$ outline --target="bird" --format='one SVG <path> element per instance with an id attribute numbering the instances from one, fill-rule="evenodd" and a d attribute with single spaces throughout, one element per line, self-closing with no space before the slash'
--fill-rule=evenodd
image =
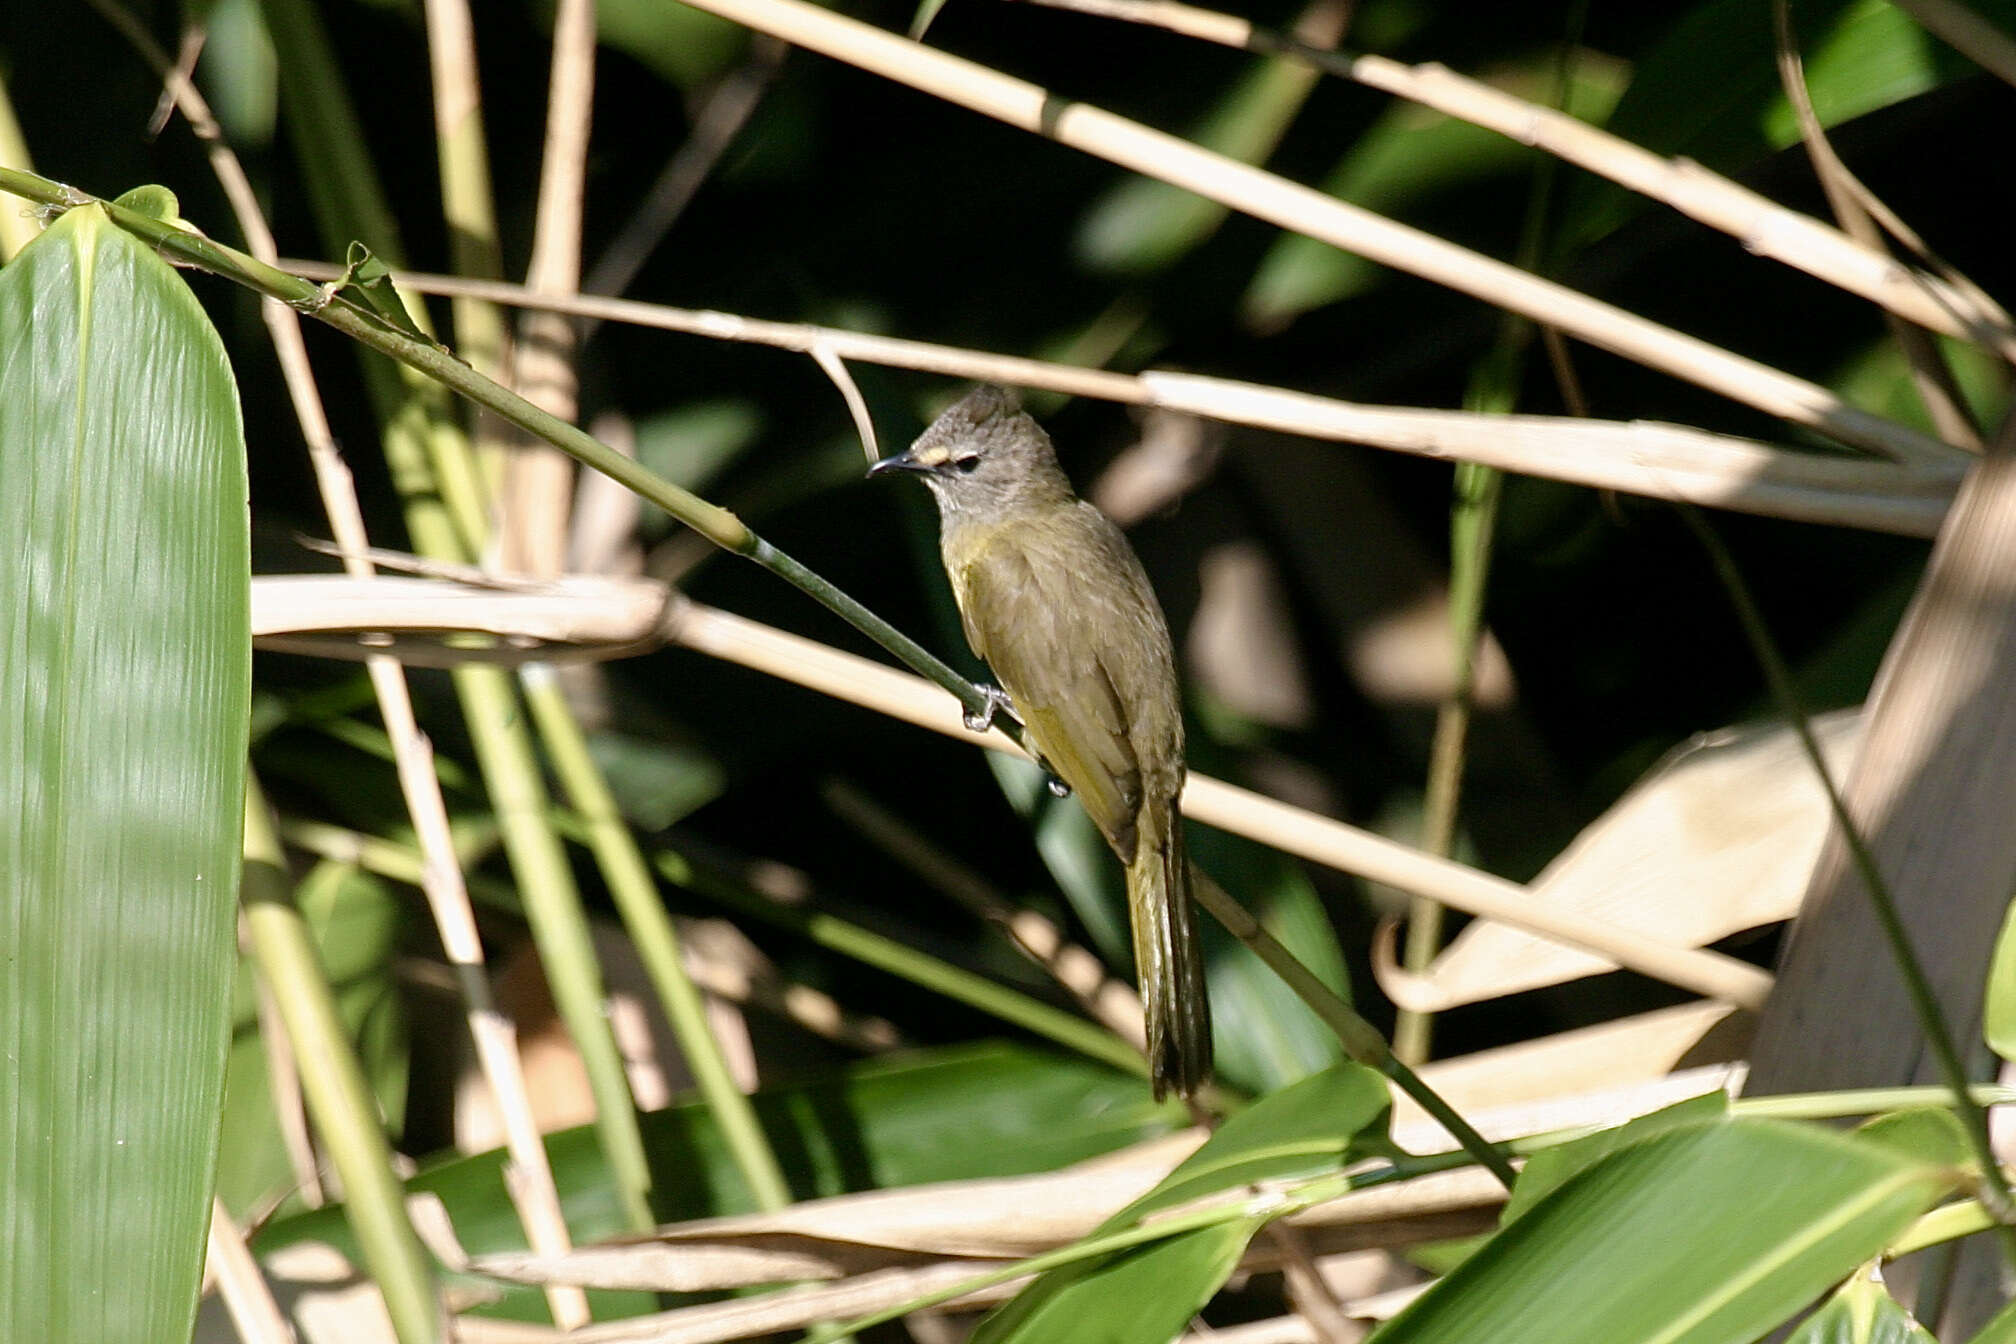
<path id="1" fill-rule="evenodd" d="M 1143 1003 L 1152 1091 L 1159 1102 L 1169 1091 L 1192 1098 L 1212 1076 L 1212 1042 L 1208 996 L 1179 803 L 1185 779 L 1184 730 L 1172 644 L 1164 614 L 1138 557 L 1114 521 L 1075 494 L 1047 434 L 1001 386 L 981 385 L 947 408 L 906 451 L 875 463 L 869 474 L 916 473 L 929 488 L 939 510 L 941 554 L 969 644 L 999 682 L 985 715 L 967 715 L 968 726 L 983 730 L 1004 699 L 1043 768 L 1075 796 L 1125 868 L 1134 954 Z"/>

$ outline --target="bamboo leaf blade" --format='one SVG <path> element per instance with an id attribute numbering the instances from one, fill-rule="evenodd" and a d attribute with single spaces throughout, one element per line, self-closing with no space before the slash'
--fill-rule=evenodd
<path id="1" fill-rule="evenodd" d="M 181 279 L 145 245 L 92 208 L 68 212 L 0 274 L 0 531 L 9 541 L 0 581 L 0 793 L 0 1022 L 10 1062 L 0 1073 L 0 1337 L 105 1341 L 187 1339 L 193 1322 L 207 1229 L 229 1025 L 250 675 L 248 482 L 235 384 L 221 343 Z"/>
<path id="2" fill-rule="evenodd" d="M 1661 1344 L 1735 1344 L 1760 1337 L 1875 1254 L 1951 1187 L 1954 1172 L 1812 1126 L 1765 1120 L 1740 1120 L 1668 1131 L 1616 1153 L 1578 1174 L 1509 1226 L 1373 1337 L 1380 1344 L 1488 1338 L 1508 1344 L 1528 1340 L 1657 1341 Z"/>

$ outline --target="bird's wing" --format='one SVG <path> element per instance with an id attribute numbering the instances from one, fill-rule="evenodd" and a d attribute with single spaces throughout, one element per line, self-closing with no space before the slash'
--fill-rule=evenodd
<path id="1" fill-rule="evenodd" d="M 1136 820 L 1142 797 L 1142 774 L 1129 734 L 1128 715 L 1114 676 L 1100 656 L 1111 632 L 1098 628 L 1108 618 L 1097 588 L 1063 565 L 1049 564 L 998 533 L 969 559 L 958 579 L 962 620 L 969 643 L 988 664 L 1009 696 L 1036 750 L 1074 793 L 1123 862 L 1131 862 L 1136 842 Z"/>

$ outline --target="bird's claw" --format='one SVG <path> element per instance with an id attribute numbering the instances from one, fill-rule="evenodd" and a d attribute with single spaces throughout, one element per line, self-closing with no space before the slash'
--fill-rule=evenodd
<path id="1" fill-rule="evenodd" d="M 1012 718 L 1013 712 L 1009 696 L 998 687 L 985 686 L 981 688 L 985 705 L 980 710 L 966 709 L 962 716 L 963 725 L 971 732 L 983 733 L 989 730 L 997 714 L 1007 712 Z"/>

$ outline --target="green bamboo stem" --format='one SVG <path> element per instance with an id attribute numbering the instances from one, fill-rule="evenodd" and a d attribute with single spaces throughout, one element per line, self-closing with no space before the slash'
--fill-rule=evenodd
<path id="1" fill-rule="evenodd" d="M 469 664 L 455 670 L 453 676 L 535 942 L 557 1008 L 579 1051 L 596 1107 L 596 1130 L 614 1176 L 627 1227 L 640 1232 L 656 1225 L 650 1205 L 651 1173 L 621 1055 L 605 1013 L 606 992 L 586 915 L 564 848 L 549 823 L 553 808 L 510 675 L 501 668 Z"/>
<path id="2" fill-rule="evenodd" d="M 1191 864 L 1192 890 L 1197 902 L 1239 940 L 1254 951 L 1335 1034 L 1352 1060 L 1378 1070 L 1406 1093 L 1455 1138 L 1461 1149 L 1510 1188 L 1516 1174 L 1501 1148 L 1489 1143 L 1393 1052 L 1379 1032 L 1317 978 L 1195 863 Z"/>
<path id="3" fill-rule="evenodd" d="M 681 958 L 677 934 L 635 840 L 550 669 L 536 665 L 525 669 L 522 679 L 528 703 L 554 769 L 582 821 L 587 842 L 607 879 L 609 890 L 654 987 L 701 1094 L 711 1110 L 758 1207 L 771 1211 L 791 1204 L 791 1190 L 748 1099 L 737 1086 L 707 1018 L 704 1003 Z"/>
<path id="4" fill-rule="evenodd" d="M 281 846 L 256 779 L 248 775 L 245 822 L 245 866 L 241 889 L 252 958 L 268 987 L 296 1057 L 318 1062 L 302 1072 L 303 1095 L 319 1136 L 343 1185 L 346 1213 L 367 1268 L 379 1288 L 400 1344 L 429 1344 L 447 1337 L 447 1323 L 429 1258 L 409 1220 L 377 1106 L 338 1011 L 335 998 L 304 919 L 296 908 Z"/>

